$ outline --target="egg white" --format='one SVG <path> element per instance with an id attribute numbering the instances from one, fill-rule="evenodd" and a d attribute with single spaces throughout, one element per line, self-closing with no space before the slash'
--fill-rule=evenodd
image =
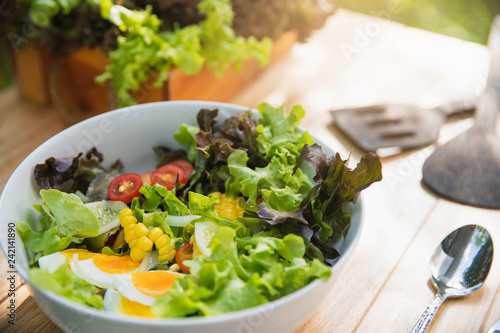
<path id="1" fill-rule="evenodd" d="M 41 269 L 46 269 L 49 273 L 53 273 L 57 269 L 63 264 L 64 264 L 69 257 L 71 263 L 72 259 L 73 261 L 73 256 L 76 255 L 82 254 L 86 256 L 94 254 L 85 250 L 71 249 L 67 249 L 62 251 L 50 254 L 42 257 L 38 259 L 38 264 Z"/>
<path id="2" fill-rule="evenodd" d="M 143 318 L 146 317 L 139 312 L 146 311 L 151 311 L 150 307 L 147 307 L 147 309 L 140 309 L 138 312 L 140 313 L 134 312 L 138 310 L 136 308 L 128 309 L 133 313 L 126 313 L 121 307 L 121 303 L 126 299 L 120 293 L 113 289 L 108 289 L 104 295 L 103 302 L 103 307 L 104 311 L 116 314 L 120 314 L 130 316 L 130 315 L 134 316 L 138 316 Z M 152 312 L 153 317 L 156 317 Z M 146 316 L 149 317 L 151 316 Z"/>
<path id="3" fill-rule="evenodd" d="M 118 276 L 115 277 L 115 282 L 114 286 L 117 291 L 126 298 L 133 301 L 140 303 L 147 306 L 152 306 L 156 298 L 148 295 L 144 294 L 136 288 L 131 279 L 131 274 L 126 275 Z"/>
<path id="4" fill-rule="evenodd" d="M 38 264 L 41 269 L 45 269 L 46 270 L 50 273 L 52 273 L 63 264 L 65 263 L 67 257 L 58 252 L 48 255 L 44 256 L 38 259 Z"/>
<path id="5" fill-rule="evenodd" d="M 112 288 L 117 289 L 116 286 L 121 281 L 126 280 L 130 280 L 130 276 L 131 272 L 117 273 L 116 274 L 105 272 L 98 268 L 94 263 L 93 259 L 81 260 L 73 258 L 73 262 L 70 265 L 72 271 L 80 278 L 100 288 Z M 149 252 L 143 259 L 138 268 L 132 271 L 144 271 L 148 270 L 155 265 L 159 263 L 157 252 Z"/>
<path id="6" fill-rule="evenodd" d="M 113 274 L 105 272 L 100 269 L 94 264 L 93 259 L 82 260 L 78 260 L 75 255 L 72 263 L 70 263 L 71 270 L 80 278 L 98 287 L 103 288 L 113 288 L 115 283 L 115 277 L 119 275 L 130 275 L 130 272 L 124 273 Z"/>
<path id="7" fill-rule="evenodd" d="M 119 307 L 119 303 L 121 299 L 122 295 L 120 293 L 113 289 L 107 289 L 105 293 L 103 299 L 103 309 L 108 312 L 116 313 L 120 313 Z"/>

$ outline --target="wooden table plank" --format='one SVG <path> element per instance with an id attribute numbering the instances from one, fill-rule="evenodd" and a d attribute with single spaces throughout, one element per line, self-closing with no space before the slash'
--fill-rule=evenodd
<path id="1" fill-rule="evenodd" d="M 495 292 L 495 295 L 487 315 L 483 322 L 482 328 L 484 328 L 484 332 L 487 332 L 488 329 L 496 324 L 496 322 L 500 320 L 500 284 Z"/>
<path id="2" fill-rule="evenodd" d="M 500 235 L 500 211 L 479 209 L 440 200 L 434 211 L 411 243 L 379 294 L 359 328 L 360 332 L 410 331 L 427 305 L 433 299 L 434 289 L 430 290 L 427 285 L 430 277 L 428 266 L 429 260 L 435 248 L 448 233 L 461 226 L 476 223 L 485 227 L 491 233 L 494 244 Z M 500 256 L 495 256 L 491 270 L 485 283 L 479 291 L 467 297 L 447 300 L 437 314 L 428 332 L 480 332 L 484 329 L 483 320 L 487 315 L 500 281 Z M 460 315 L 468 312 L 467 316 Z"/>
<path id="3" fill-rule="evenodd" d="M 53 333 L 62 332 L 55 324 L 51 322 L 34 300 L 26 286 L 22 286 L 16 293 L 16 316 L 15 325 L 9 324 L 5 310 L 8 305 L 6 301 L 0 304 L 1 309 L 0 316 L 0 332 L 8 333 L 9 332 L 15 333 L 22 332 Z"/>
<path id="4" fill-rule="evenodd" d="M 42 107 L 35 104 L 19 100 L 17 89 L 14 86 L 0 93 L 0 99 L 3 103 L 0 107 L 0 163 L 1 167 L 0 178 L 0 190 L 3 188 L 7 180 L 21 162 L 26 157 L 37 147 L 51 137 L 66 128 L 67 126 L 54 109 L 49 107 Z"/>

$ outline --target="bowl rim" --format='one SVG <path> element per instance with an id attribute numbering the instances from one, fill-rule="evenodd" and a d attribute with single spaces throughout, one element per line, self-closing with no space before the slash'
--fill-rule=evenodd
<path id="1" fill-rule="evenodd" d="M 77 303 L 46 290 L 39 288 L 32 283 L 28 277 L 28 271 L 19 268 L 17 260 L 15 264 L 16 271 L 30 287 L 32 296 L 37 293 L 60 305 L 93 317 L 98 317 L 106 321 L 117 321 L 127 324 L 138 324 L 149 327 L 174 325 L 180 327 L 194 325 L 219 323 L 249 317 L 272 307 L 279 307 L 301 297 L 331 280 L 332 276 L 325 280 L 318 279 L 291 293 L 268 303 L 241 310 L 208 316 L 175 318 L 143 318 L 114 313 L 110 317 L 110 313 Z M 76 123 L 57 133 L 42 143 L 23 159 L 10 176 L 5 184 L 0 196 L 0 211 L 2 207 L 5 190 L 10 188 L 14 178 L 21 168 L 28 160 L 60 137 L 79 128 L 119 114 L 131 111 L 139 111 L 143 108 L 150 108 L 155 105 L 189 105 L 201 108 L 219 108 L 224 107 L 233 111 L 241 111 L 250 110 L 255 111 L 257 109 L 240 105 L 222 102 L 191 100 L 179 100 L 177 101 L 164 101 L 142 104 L 120 108 L 102 113 Z M 331 268 L 332 275 L 341 269 L 357 246 L 363 229 L 365 211 L 364 196 L 362 192 L 355 206 L 359 216 L 359 223 L 350 245 L 337 261 Z M 320 142 L 322 146 L 327 146 L 330 150 L 335 151 L 324 141 L 311 134 L 313 139 Z M 0 239 L 0 246 L 5 256 L 7 256 L 7 249 L 2 237 Z M 17 242 L 24 248 L 22 241 L 16 232 Z"/>

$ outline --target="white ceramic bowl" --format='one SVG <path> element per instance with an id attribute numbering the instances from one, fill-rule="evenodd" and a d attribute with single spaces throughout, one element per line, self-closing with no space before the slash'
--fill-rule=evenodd
<path id="1" fill-rule="evenodd" d="M 171 135 L 179 129 L 181 123 L 196 124 L 195 117 L 200 108 L 219 108 L 220 114 L 232 114 L 249 108 L 230 104 L 196 101 L 176 101 L 145 104 L 116 110 L 83 121 L 59 133 L 37 148 L 22 162 L 9 179 L 0 197 L 0 241 L 3 251 L 7 254 L 8 225 L 25 220 L 28 214 L 34 210 L 30 206 L 35 203 L 41 203 L 37 186 L 33 181 L 32 172 L 35 164 L 41 163 L 51 156 L 58 157 L 75 156 L 80 150 L 84 152 L 94 146 L 104 155 L 104 163 L 111 164 L 117 159 L 121 159 L 127 172 L 147 172 L 156 162 L 156 157 L 152 150 L 152 146 L 163 145 L 171 147 L 179 146 Z M 52 293 L 33 287 L 28 278 L 28 264 L 23 244 L 19 237 L 16 238 L 16 268 L 18 273 L 30 286 L 35 300 L 48 317 L 65 332 L 102 332 L 111 333 L 162 332 L 191 333 L 195 332 L 214 333 L 267 333 L 278 333 L 293 332 L 311 317 L 333 286 L 339 269 L 349 257 L 361 233 L 363 217 L 363 199 L 355 205 L 351 205 L 352 224 L 345 240 L 342 256 L 332 268 L 332 275 L 329 281 L 316 281 L 293 293 L 268 304 L 228 314 L 206 317 L 152 320 L 122 316 L 103 312 L 77 304 Z M 334 153 L 324 141 L 314 138 L 320 145 L 328 156 Z"/>

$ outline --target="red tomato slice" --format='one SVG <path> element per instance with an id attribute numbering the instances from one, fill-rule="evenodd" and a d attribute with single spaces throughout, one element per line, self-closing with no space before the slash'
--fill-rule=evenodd
<path id="1" fill-rule="evenodd" d="M 193 246 L 190 242 L 186 242 L 181 245 L 177 251 L 175 256 L 176 262 L 179 267 L 184 273 L 189 274 L 190 272 L 189 267 L 186 266 L 182 263 L 186 260 L 192 260 L 193 258 Z"/>
<path id="2" fill-rule="evenodd" d="M 163 186 L 170 190 L 174 188 L 177 178 L 181 184 L 185 184 L 187 182 L 187 178 L 184 173 L 179 167 L 170 164 L 161 167 L 154 171 L 151 176 L 151 181 L 153 185 L 158 184 Z"/>
<path id="3" fill-rule="evenodd" d="M 109 184 L 107 192 L 110 200 L 115 201 L 121 201 L 128 204 L 133 200 L 133 198 L 141 196 L 139 190 L 143 183 L 140 175 L 133 173 L 129 173 L 127 174 L 123 174 L 117 177 Z"/>
<path id="4" fill-rule="evenodd" d="M 152 184 L 151 181 L 151 176 L 153 172 L 151 171 L 147 171 L 149 172 L 145 172 L 141 174 L 141 178 L 144 184 L 148 184 L 150 185 Z"/>
<path id="5" fill-rule="evenodd" d="M 193 171 L 193 165 L 189 162 L 190 161 L 178 159 L 180 160 L 175 160 L 172 162 L 168 164 L 170 165 L 174 165 L 180 168 L 184 173 L 187 179 L 190 177 Z"/>

